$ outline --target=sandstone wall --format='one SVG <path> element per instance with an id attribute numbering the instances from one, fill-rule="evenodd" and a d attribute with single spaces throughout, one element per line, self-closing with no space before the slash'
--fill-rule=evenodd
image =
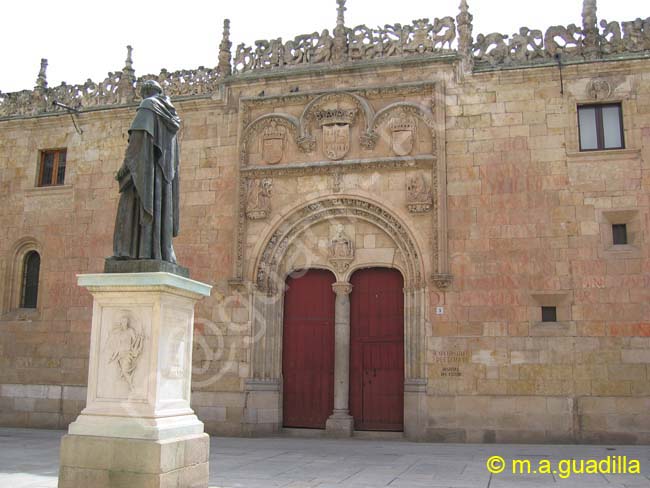
<path id="1" fill-rule="evenodd" d="M 494 442 L 521 441 L 649 442 L 650 438 L 650 262 L 647 243 L 650 221 L 650 77 L 647 60 L 565 65 L 563 88 L 556 68 L 548 67 L 485 72 L 459 76 L 457 66 L 445 63 L 363 68 L 349 72 L 233 80 L 221 94 L 175 102 L 184 123 L 181 138 L 181 233 L 174 243 L 179 261 L 190 268 L 192 277 L 214 285 L 213 295 L 196 307 L 193 404 L 210 433 L 240 435 L 251 431 L 249 423 L 272 423 L 277 416 L 277 398 L 252 399 L 245 383 L 253 374 L 252 284 L 255 260 L 264 240 L 292 209 L 335 192 L 332 173 L 274 176 L 269 219 L 247 222 L 243 283 L 232 283 L 241 202 L 239 141 L 247 120 L 275 110 L 299 115 L 304 103 L 257 105 L 247 114 L 242 99 L 279 97 L 298 85 L 303 93 L 427 82 L 437 87 L 423 95 L 367 95 L 376 109 L 411 98 L 422 104 L 434 98 L 435 146 L 421 134 L 423 151 L 446 161 L 448 261 L 453 283 L 445 291 L 434 283 L 433 242 L 444 222 L 433 217 L 440 202 L 426 216 L 408 213 L 404 187 L 414 168 L 342 169 L 337 191 L 344 195 L 376 200 L 404 222 L 420 250 L 426 285 L 426 312 L 417 322 L 423 333 L 420 361 L 427 388 L 410 408 L 418 413 L 416 437 L 432 440 Z M 0 325 L 0 425 L 65 427 L 83 406 L 91 315 L 91 296 L 76 286 L 76 273 L 101 272 L 104 257 L 109 256 L 117 196 L 113 174 L 121 163 L 133 107 L 83 112 L 78 119 L 84 134 L 77 135 L 68 114 L 0 121 L 0 285 L 2 304 Z M 612 91 L 605 100 L 622 101 L 626 150 L 579 153 L 576 104 L 592 102 L 587 85 L 593 78 L 607 79 Z M 26 242 L 36 247 L 42 256 L 38 310 L 18 310 L 14 292 L 19 282 L 17 261 Z M 39 149 L 68 147 L 68 162 L 64 187 L 35 189 Z M 347 228 L 363 256 L 394 248 L 388 235 L 367 223 Z M 327 225 L 298 242 L 313 253 L 310 263 L 326 266 Z M 631 232 L 631 245 L 624 249 L 611 248 L 611 219 L 625 219 Z M 351 155 L 359 159 L 389 157 L 391 151 L 384 137 L 370 153 L 353 144 Z M 283 164 L 319 163 L 324 157 L 288 147 Z M 541 323 L 541 305 L 558 306 L 558 323 Z M 250 164 L 263 166 L 257 145 L 250 152 Z"/>

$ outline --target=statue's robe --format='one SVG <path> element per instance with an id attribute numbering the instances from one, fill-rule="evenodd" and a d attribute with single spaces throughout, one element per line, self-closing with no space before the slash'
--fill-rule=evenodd
<path id="1" fill-rule="evenodd" d="M 136 116 L 129 130 L 129 140 L 122 171 L 118 173 L 120 189 L 120 195 L 114 235 L 114 257 L 118 259 L 154 259 L 177 263 L 172 244 L 172 238 L 178 235 L 179 225 L 179 179 L 178 175 L 179 153 L 177 135 L 180 125 L 180 120 L 168 98 L 161 96 L 153 96 L 142 101 L 137 111 Z"/>

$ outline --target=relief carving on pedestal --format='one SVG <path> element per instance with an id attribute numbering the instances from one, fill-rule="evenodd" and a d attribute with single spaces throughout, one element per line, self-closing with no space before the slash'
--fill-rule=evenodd
<path id="1" fill-rule="evenodd" d="M 334 235 L 330 242 L 329 251 L 329 260 L 336 270 L 340 273 L 344 272 L 348 269 L 350 264 L 354 259 L 354 242 L 345 234 L 344 225 L 338 223 L 334 228 Z"/>
<path id="2" fill-rule="evenodd" d="M 257 179 L 249 180 L 248 185 L 247 193 L 246 216 L 252 220 L 259 220 L 267 218 L 271 209 L 271 201 L 272 179 L 268 178 L 263 178 L 261 179 Z"/>
<path id="3" fill-rule="evenodd" d="M 120 376 L 128 385 L 130 391 L 134 391 L 134 375 L 138 364 L 138 360 L 142 352 L 144 345 L 144 334 L 138 329 L 131 316 L 127 311 L 123 311 L 118 317 L 109 333 L 106 345 L 108 353 L 108 364 L 115 363 L 119 371 Z"/>
<path id="4" fill-rule="evenodd" d="M 430 185 L 423 173 L 418 173 L 408 177 L 406 187 L 406 201 L 409 212 L 414 213 L 421 213 L 429 211 L 432 207 L 432 193 Z"/>

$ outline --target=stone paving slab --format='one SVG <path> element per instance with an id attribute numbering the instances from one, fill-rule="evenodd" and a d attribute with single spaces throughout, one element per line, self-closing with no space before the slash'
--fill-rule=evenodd
<path id="1" fill-rule="evenodd" d="M 287 438 L 213 438 L 211 442 L 211 488 L 493 488 L 650 488 L 650 446 L 511 445 L 435 444 L 388 440 L 346 440 Z M 59 446 L 63 431 L 0 428 L 0 488 L 55 488 L 57 484 Z M 533 464 L 545 458 L 556 464 L 561 459 L 603 459 L 609 456 L 627 456 L 641 462 L 641 475 L 573 475 L 565 479 L 555 475 L 515 475 L 507 471 L 491 475 L 486 468 L 486 459 L 494 455 L 502 456 L 507 463 L 514 459 L 530 459 Z"/>

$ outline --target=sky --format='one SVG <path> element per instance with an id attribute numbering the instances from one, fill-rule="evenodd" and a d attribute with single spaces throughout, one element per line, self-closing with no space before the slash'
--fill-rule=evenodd
<path id="1" fill-rule="evenodd" d="M 241 42 L 252 45 L 255 40 L 281 37 L 286 40 L 302 34 L 334 28 L 336 19 L 336 0 L 211 0 L 168 0 L 146 1 L 109 0 L 102 2 L 83 0 L 10 0 L 2 5 L 3 26 L 0 30 L 0 92 L 10 92 L 33 88 L 42 58 L 48 59 L 47 77 L 50 88 L 64 81 L 69 84 L 83 83 L 88 77 L 97 82 L 104 79 L 108 72 L 122 70 L 126 56 L 126 45 L 132 45 L 136 76 L 160 72 L 163 67 L 170 71 L 216 65 L 224 18 L 231 19 L 231 39 L 234 47 Z M 582 0 L 467 0 L 474 19 L 474 34 L 496 32 L 511 34 L 523 26 L 544 30 L 551 25 L 581 24 Z M 457 16 L 459 0 L 347 0 L 346 25 L 350 27 L 363 24 L 373 27 L 379 25 L 410 22 L 414 19 Z M 621 21 L 650 16 L 650 3 L 646 0 L 598 0 L 598 18 Z"/>

